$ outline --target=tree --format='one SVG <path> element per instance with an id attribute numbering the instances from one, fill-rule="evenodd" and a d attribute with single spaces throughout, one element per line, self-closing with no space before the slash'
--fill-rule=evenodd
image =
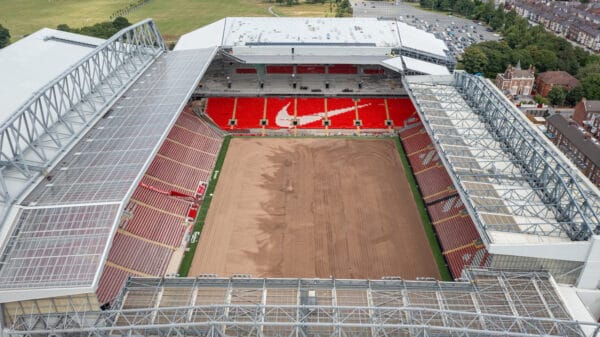
<path id="1" fill-rule="evenodd" d="M 535 67 L 541 72 L 544 72 L 550 70 L 556 70 L 558 65 L 558 58 L 554 51 L 543 49 L 539 49 L 537 46 L 533 45 L 527 48 L 534 62 Z"/>
<path id="2" fill-rule="evenodd" d="M 0 48 L 3 48 L 9 44 L 11 36 L 9 30 L 0 24 Z"/>
<path id="3" fill-rule="evenodd" d="M 584 97 L 590 100 L 600 100 L 600 73 L 593 73 L 588 75 L 580 82 L 584 92 Z"/>
<path id="4" fill-rule="evenodd" d="M 501 29 L 504 25 L 505 15 L 503 8 L 501 6 L 497 6 L 499 7 L 494 11 L 492 16 L 491 17 L 489 22 L 490 26 L 493 30 L 497 30 Z"/>
<path id="5" fill-rule="evenodd" d="M 349 0 L 340 0 L 342 1 L 338 1 L 337 6 L 336 13 L 336 17 L 352 16 L 352 8 L 350 3 Z"/>
<path id="6" fill-rule="evenodd" d="M 131 25 L 127 19 L 123 17 L 116 17 L 113 21 L 112 23 L 116 30 L 118 31 Z"/>
<path id="7" fill-rule="evenodd" d="M 462 58 L 462 62 L 466 71 L 470 73 L 481 73 L 485 72 L 488 66 L 488 59 L 486 55 L 481 48 L 477 47 L 468 47 L 465 51 Z"/>
<path id="8" fill-rule="evenodd" d="M 66 24 L 60 24 L 57 26 L 57 30 L 61 31 L 70 32 L 71 30 L 71 28 Z"/>
<path id="9" fill-rule="evenodd" d="M 566 90 L 561 86 L 556 85 L 552 87 L 550 91 L 548 93 L 547 97 L 550 103 L 555 106 L 560 106 L 564 104 L 566 96 Z"/>
<path id="10" fill-rule="evenodd" d="M 507 13 L 506 14 L 504 20 L 504 29 L 506 32 L 506 29 L 513 26 L 517 21 L 518 15 L 514 9 L 513 9 Z"/>
<path id="11" fill-rule="evenodd" d="M 534 99 L 537 104 L 547 104 L 548 102 L 548 100 L 542 96 L 538 94 L 534 96 Z"/>
<path id="12" fill-rule="evenodd" d="M 591 74 L 596 74 L 600 73 L 600 62 L 593 62 L 587 64 L 579 69 L 576 76 L 579 80 L 582 80 L 587 76 Z"/>
<path id="13" fill-rule="evenodd" d="M 569 91 L 566 96 L 565 103 L 568 105 L 573 106 L 577 104 L 583 98 L 584 92 L 582 86 L 576 86 L 576 87 Z"/>

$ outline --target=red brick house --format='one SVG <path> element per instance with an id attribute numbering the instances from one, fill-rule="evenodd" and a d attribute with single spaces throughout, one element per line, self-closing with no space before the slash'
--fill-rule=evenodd
<path id="1" fill-rule="evenodd" d="M 597 138 L 600 138 L 600 100 L 586 100 L 584 97 L 575 107 L 574 111 L 573 118 L 577 123 L 585 128 Z"/>
<path id="2" fill-rule="evenodd" d="M 546 97 L 553 86 L 557 86 L 556 85 L 564 87 L 566 90 L 570 90 L 579 85 L 579 81 L 574 77 L 568 73 L 564 71 L 548 71 L 539 74 L 535 82 L 536 92 L 544 97 Z"/>
<path id="3" fill-rule="evenodd" d="M 509 65 L 504 73 L 497 74 L 496 81 L 496 86 L 501 89 L 504 93 L 512 95 L 530 95 L 533 88 L 535 78 L 534 74 L 535 68 L 531 66 L 525 70 L 521 69 L 520 61 L 516 67 Z"/>
<path id="4" fill-rule="evenodd" d="M 559 114 L 554 114 L 546 119 L 547 133 L 552 141 L 596 186 L 600 187 L 600 143 L 595 139 L 574 121 L 569 121 Z"/>

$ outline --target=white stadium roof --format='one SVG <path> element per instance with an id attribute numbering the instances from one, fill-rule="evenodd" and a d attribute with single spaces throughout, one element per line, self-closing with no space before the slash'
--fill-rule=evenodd
<path id="1" fill-rule="evenodd" d="M 437 56 L 446 57 L 445 51 L 449 49 L 448 48 L 445 43 L 434 35 L 402 22 L 397 22 L 402 47 L 418 50 L 422 50 Z"/>
<path id="2" fill-rule="evenodd" d="M 8 117 L 36 91 L 40 89 L 45 85 L 83 57 L 92 51 L 105 40 L 51 29 L 44 28 L 0 50 L 0 102 L 0 124 Z"/>
<path id="3" fill-rule="evenodd" d="M 444 66 L 435 64 L 406 56 L 402 56 L 406 69 L 406 70 L 413 71 L 428 75 L 450 75 L 448 68 Z"/>
<path id="4" fill-rule="evenodd" d="M 443 64 L 450 60 L 446 53 L 448 49 L 445 43 L 432 34 L 394 20 L 382 20 L 374 18 L 290 18 L 272 17 L 268 18 L 246 17 L 230 17 L 218 21 L 181 36 L 174 50 L 182 50 L 204 48 L 219 46 L 227 50 L 230 55 L 246 63 L 329 63 L 333 62 L 341 64 L 377 64 L 400 50 L 403 56 L 419 57 L 427 61 L 438 60 Z M 427 71 L 422 71 L 430 62 L 419 63 L 409 60 L 418 72 L 429 74 L 449 74 L 437 66 Z"/>
<path id="5" fill-rule="evenodd" d="M 214 46 L 221 46 L 228 47 L 258 45 L 292 45 L 309 44 L 334 46 L 335 45 L 349 45 L 379 47 L 397 47 L 401 44 L 398 32 L 398 27 L 395 21 L 385 21 L 372 18 L 294 18 L 230 17 L 218 21 L 181 36 L 174 50 L 204 48 Z"/>

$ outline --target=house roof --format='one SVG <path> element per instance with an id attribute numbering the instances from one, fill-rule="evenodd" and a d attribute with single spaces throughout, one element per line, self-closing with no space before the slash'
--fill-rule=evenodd
<path id="1" fill-rule="evenodd" d="M 600 100 L 588 100 L 584 99 L 582 101 L 584 105 L 584 108 L 586 112 L 591 112 L 595 113 L 600 112 Z"/>
<path id="2" fill-rule="evenodd" d="M 579 81 L 574 77 L 568 73 L 564 71 L 549 71 L 538 74 L 538 80 L 548 84 L 556 85 L 560 85 L 572 87 L 579 85 Z"/>
<path id="3" fill-rule="evenodd" d="M 594 165 L 600 167 L 600 144 L 592 138 L 589 138 L 589 134 L 587 133 L 575 123 L 569 123 L 561 114 L 554 114 L 546 119 L 548 124 L 554 126 L 558 132 L 564 135 L 581 153 L 592 161 Z M 586 139 L 586 133 L 588 136 Z"/>

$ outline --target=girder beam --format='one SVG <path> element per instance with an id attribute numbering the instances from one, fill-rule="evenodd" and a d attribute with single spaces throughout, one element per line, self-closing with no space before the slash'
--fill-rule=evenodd
<path id="1" fill-rule="evenodd" d="M 0 127 L 0 159 L 4 174 L 0 176 L 0 186 L 18 186 L 11 189 L 0 189 L 0 202 L 6 205 L 14 203 L 29 186 L 46 170 L 53 166 L 78 139 L 124 90 L 161 54 L 166 51 L 166 46 L 154 22 L 148 19 L 123 29 L 38 91 L 27 101 L 4 123 Z M 17 181 L 25 183 L 9 184 L 4 180 L 13 178 Z"/>
<path id="2" fill-rule="evenodd" d="M 554 226 L 556 230 L 551 230 L 552 234 L 563 233 L 573 240 L 585 240 L 593 233 L 600 233 L 600 220 L 598 213 L 600 198 L 589 185 L 549 146 L 542 136 L 534 131 L 492 85 L 480 77 L 468 75 L 463 72 L 455 72 L 454 76 L 408 77 L 404 79 L 407 91 L 416 103 L 417 110 L 440 153 L 441 160 L 446 165 L 464 200 L 466 206 L 480 228 L 486 228 L 485 222 L 476 212 L 503 208 L 514 210 L 516 216 L 535 216 L 536 211 L 550 216 L 547 227 Z M 469 197 L 470 189 L 467 185 L 476 183 L 491 184 L 486 187 L 501 191 L 521 185 L 526 195 L 518 204 L 504 197 L 516 198 L 521 191 L 498 192 L 504 194 L 495 205 L 476 205 Z M 493 197 L 492 194 L 475 189 L 479 195 Z M 547 230 L 537 231 L 541 226 L 532 226 L 538 229 L 531 233 L 544 234 Z M 525 223 L 523 227 L 533 228 Z"/>

